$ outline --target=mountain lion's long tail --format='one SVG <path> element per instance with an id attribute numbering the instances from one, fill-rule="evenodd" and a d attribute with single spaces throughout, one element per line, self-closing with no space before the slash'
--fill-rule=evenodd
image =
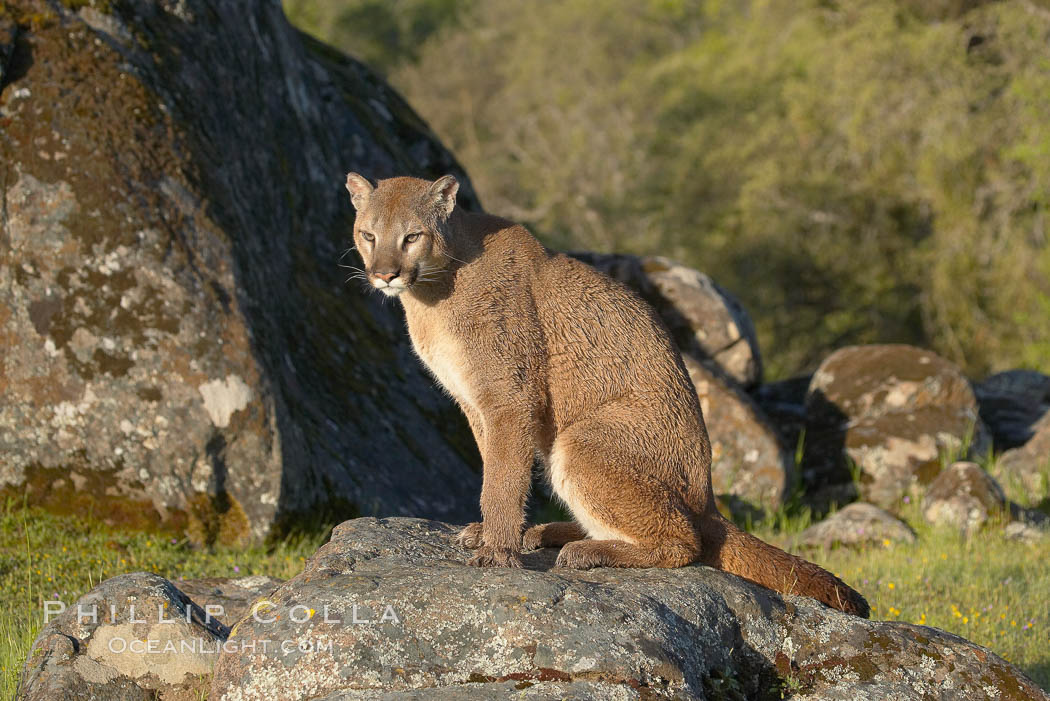
<path id="1" fill-rule="evenodd" d="M 718 512 L 704 518 L 701 529 L 702 548 L 701 561 L 705 564 L 739 576 L 780 593 L 809 596 L 839 610 L 866 618 L 870 612 L 868 603 L 862 596 L 839 579 L 817 565 L 787 553 L 739 529 Z"/>

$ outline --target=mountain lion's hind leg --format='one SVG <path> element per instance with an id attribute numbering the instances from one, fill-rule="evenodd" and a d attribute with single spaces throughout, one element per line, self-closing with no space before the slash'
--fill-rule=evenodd
<path id="1" fill-rule="evenodd" d="M 584 539 L 587 534 L 577 522 L 553 522 L 529 527 L 523 537 L 523 550 L 530 550 L 551 547 L 560 547 L 572 542 Z"/>
<path id="2" fill-rule="evenodd" d="M 617 540 L 583 540 L 567 544 L 562 550 L 557 560 L 556 566 L 576 569 L 587 569 L 595 567 L 635 567 L 640 568 L 657 567 L 672 568 L 688 565 L 696 559 L 697 551 L 687 543 L 674 543 L 648 546 L 634 544 Z"/>
<path id="3" fill-rule="evenodd" d="M 683 495 L 658 476 L 657 461 L 661 456 L 641 455 L 629 445 L 615 442 L 619 426 L 596 420 L 578 423 L 556 440 L 549 459 L 552 486 L 590 538 L 566 544 L 559 555 L 556 566 L 584 569 L 594 567 L 681 567 L 699 559 L 701 543 L 693 524 L 693 517 L 683 501 Z"/>

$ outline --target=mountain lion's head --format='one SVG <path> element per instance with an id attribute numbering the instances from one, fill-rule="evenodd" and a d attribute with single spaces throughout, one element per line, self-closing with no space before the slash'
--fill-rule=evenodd
<path id="1" fill-rule="evenodd" d="M 447 246 L 442 227 L 454 210 L 459 184 L 453 175 L 446 175 L 433 182 L 405 176 L 379 181 L 376 187 L 360 175 L 352 172 L 347 175 L 346 185 L 357 213 L 353 231 L 355 244 L 364 264 L 365 274 L 370 284 L 388 296 L 396 296 L 418 284 L 432 280 L 448 263 Z"/>

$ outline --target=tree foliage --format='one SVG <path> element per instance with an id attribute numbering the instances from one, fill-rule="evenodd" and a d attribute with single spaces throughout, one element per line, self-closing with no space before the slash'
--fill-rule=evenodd
<path id="1" fill-rule="evenodd" d="M 400 0 L 390 14 L 401 29 L 389 43 L 367 26 L 333 20 L 310 28 L 383 69 L 467 167 L 487 209 L 525 222 L 553 246 L 666 254 L 706 271 L 742 298 L 755 319 L 773 376 L 811 369 L 831 348 L 854 342 L 911 342 L 931 347 L 977 374 L 1020 365 L 1050 371 L 1050 248 L 1046 234 L 1050 176 L 1050 6 L 1035 0 L 910 0 L 708 1 L 552 2 Z M 289 1 L 299 15 L 338 7 L 348 17 L 380 2 Z"/>

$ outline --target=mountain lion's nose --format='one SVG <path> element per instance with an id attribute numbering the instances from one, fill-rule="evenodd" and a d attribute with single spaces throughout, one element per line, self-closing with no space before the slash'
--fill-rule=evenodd
<path id="1" fill-rule="evenodd" d="M 374 276 L 388 283 L 399 275 L 400 270 L 392 272 L 385 273 L 379 272 L 375 272 Z"/>

